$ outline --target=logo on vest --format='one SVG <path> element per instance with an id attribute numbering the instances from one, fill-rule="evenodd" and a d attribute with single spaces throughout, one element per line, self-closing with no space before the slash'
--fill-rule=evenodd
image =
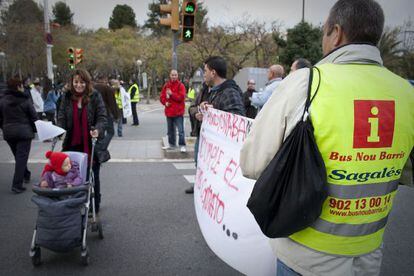
<path id="1" fill-rule="evenodd" d="M 395 101 L 370 100 L 354 100 L 354 129 L 353 148 L 375 148 L 390 147 L 392 146 L 395 121 Z"/>

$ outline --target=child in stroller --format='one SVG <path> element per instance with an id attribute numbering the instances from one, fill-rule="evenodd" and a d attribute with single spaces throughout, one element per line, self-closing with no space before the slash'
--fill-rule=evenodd
<path id="1" fill-rule="evenodd" d="M 75 161 L 71 161 L 69 155 L 63 152 L 56 152 L 48 151 L 45 157 L 49 159 L 49 163 L 45 165 L 42 175 L 41 180 L 39 184 L 41 188 L 63 188 L 77 186 L 81 185 L 83 182 L 81 176 L 80 177 L 79 164 Z"/>
<path id="2" fill-rule="evenodd" d="M 89 180 L 87 180 L 88 162 L 88 154 L 80 152 L 69 152 L 59 153 L 55 152 L 46 154 L 50 162 L 46 167 L 42 174 L 47 183 L 47 187 L 41 187 L 42 184 L 32 186 L 35 194 L 31 199 L 38 207 L 38 216 L 31 243 L 30 255 L 33 265 L 37 266 L 41 264 L 41 247 L 46 248 L 55 252 L 67 252 L 77 247 L 81 247 L 81 263 L 87 265 L 89 261 L 89 254 L 86 241 L 88 228 L 93 232 L 98 232 L 98 238 L 103 239 L 102 225 L 95 213 L 94 198 L 94 182 L 91 164 L 89 164 Z M 74 165 L 70 170 L 68 164 L 64 164 L 69 159 L 73 165 L 78 164 L 77 172 L 78 176 L 73 178 L 72 170 L 76 170 Z M 59 183 L 55 181 L 46 181 L 48 173 L 62 178 Z M 67 177 L 71 178 L 66 182 L 74 187 L 68 187 L 65 183 Z M 65 170 L 69 171 L 63 176 L 55 173 L 59 171 L 63 175 Z M 92 139 L 92 149 L 94 148 L 96 139 Z M 91 160 L 93 160 L 93 150 L 92 152 Z"/>

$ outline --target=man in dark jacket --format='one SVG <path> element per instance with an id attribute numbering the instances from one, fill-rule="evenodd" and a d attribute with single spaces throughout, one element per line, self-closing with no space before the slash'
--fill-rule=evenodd
<path id="1" fill-rule="evenodd" d="M 222 57 L 214 56 L 209 58 L 205 61 L 204 72 L 204 93 L 199 100 L 201 103 L 197 105 L 197 114 L 195 115 L 200 124 L 203 118 L 202 113 L 198 110 L 205 110 L 210 107 L 238 115 L 245 116 L 245 110 L 242 98 L 242 92 L 239 86 L 232 80 L 226 80 L 227 66 L 225 61 Z M 191 187 L 184 192 L 188 193 L 193 193 L 194 191 L 193 187 Z M 198 145 L 198 139 L 196 145 L 195 156 L 197 155 Z M 212 87 L 209 90 L 208 87 Z"/>
<path id="2" fill-rule="evenodd" d="M 34 137 L 35 127 L 34 123 L 37 119 L 37 114 L 28 96 L 24 94 L 24 88 L 22 83 L 19 79 L 14 78 L 7 80 L 7 85 L 8 87 L 0 103 L 0 127 L 2 128 L 4 140 L 8 143 L 15 158 L 15 171 L 11 190 L 15 193 L 21 193 L 27 189 L 23 186 L 23 182 L 29 182 L 31 173 L 27 168 L 27 163 L 31 146 L 31 141 Z"/>
<path id="3" fill-rule="evenodd" d="M 211 87 L 209 95 L 208 102 L 201 103 L 200 106 L 202 109 L 206 109 L 206 107 L 210 106 L 216 109 L 239 115 L 245 116 L 245 110 L 242 98 L 242 92 L 239 86 L 232 80 L 226 80 L 227 67 L 226 62 L 222 57 L 212 56 L 205 61 L 204 72 L 204 79 L 207 85 Z"/>

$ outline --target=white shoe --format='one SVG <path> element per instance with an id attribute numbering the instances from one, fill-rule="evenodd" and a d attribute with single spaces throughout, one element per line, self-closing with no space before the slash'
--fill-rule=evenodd
<path id="1" fill-rule="evenodd" d="M 181 146 L 180 151 L 183 153 L 187 152 L 186 151 L 186 147 L 185 146 Z"/>
<path id="2" fill-rule="evenodd" d="M 162 149 L 164 150 L 168 150 L 173 148 L 169 146 L 168 146 L 163 146 Z"/>

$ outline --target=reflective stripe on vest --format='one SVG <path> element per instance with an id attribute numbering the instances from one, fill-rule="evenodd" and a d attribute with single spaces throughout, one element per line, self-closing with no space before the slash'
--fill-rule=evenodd
<path id="1" fill-rule="evenodd" d="M 131 98 L 131 102 L 138 102 L 140 101 L 139 92 L 140 94 L 139 88 L 137 84 L 133 84 L 128 90 L 129 95 L 131 96 L 132 89 L 135 88 L 136 88 L 136 90 L 133 98 Z"/>
<path id="2" fill-rule="evenodd" d="M 328 184 L 329 195 L 333 197 L 345 199 L 361 198 L 366 197 L 382 196 L 390 193 L 397 190 L 399 181 L 397 180 L 382 183 L 360 184 L 350 186 L 333 184 L 329 183 Z"/>
<path id="3" fill-rule="evenodd" d="M 381 245 L 384 231 L 397 189 L 404 165 L 414 145 L 414 89 L 404 80 L 381 66 L 349 64 L 345 65 L 326 64 L 318 66 L 320 73 L 320 84 L 318 72 L 315 68 L 312 86 L 312 94 L 317 88 L 319 82 L 319 90 L 310 108 L 310 113 L 316 141 L 326 166 L 329 192 L 328 197 L 323 206 L 321 215 L 313 225 L 290 236 L 295 241 L 309 248 L 330 254 L 349 256 L 356 256 L 372 252 Z"/>

